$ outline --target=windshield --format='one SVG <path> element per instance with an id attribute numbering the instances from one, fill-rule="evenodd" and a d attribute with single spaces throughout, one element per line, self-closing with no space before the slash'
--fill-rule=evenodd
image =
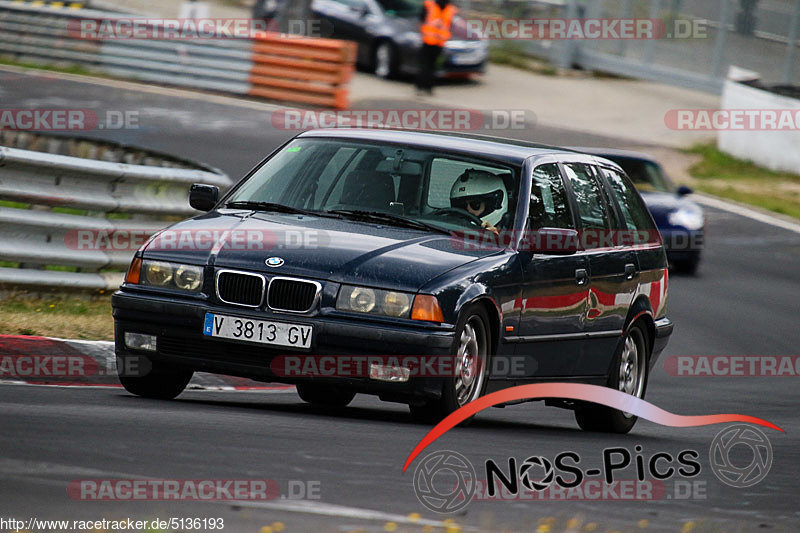
<path id="1" fill-rule="evenodd" d="M 625 158 L 615 158 L 614 160 L 620 165 L 633 182 L 637 189 L 642 191 L 661 192 L 674 192 L 674 188 L 667 178 L 664 174 L 660 166 L 652 162 Z"/>
<path id="2" fill-rule="evenodd" d="M 334 212 L 343 217 L 376 213 L 385 215 L 387 224 L 400 217 L 449 231 L 484 229 L 495 230 L 512 228 L 518 175 L 514 169 L 492 162 L 403 145 L 321 139 L 295 139 L 259 169 L 226 200 L 226 206 L 235 202 L 255 202 L 280 205 L 312 212 Z"/>
<path id="3" fill-rule="evenodd" d="M 379 4 L 386 14 L 402 17 L 416 17 L 422 12 L 423 0 L 377 0 Z"/>

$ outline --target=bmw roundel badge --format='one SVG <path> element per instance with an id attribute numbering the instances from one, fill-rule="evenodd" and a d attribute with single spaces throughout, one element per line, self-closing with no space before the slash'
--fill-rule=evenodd
<path id="1" fill-rule="evenodd" d="M 265 264 L 270 267 L 276 268 L 281 266 L 284 264 L 284 260 L 282 258 L 278 257 L 271 257 L 267 259 L 266 258 Z"/>

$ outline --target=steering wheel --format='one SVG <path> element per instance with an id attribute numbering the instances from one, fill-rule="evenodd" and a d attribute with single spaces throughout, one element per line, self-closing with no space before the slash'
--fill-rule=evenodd
<path id="1" fill-rule="evenodd" d="M 433 216 L 448 215 L 457 215 L 468 220 L 472 225 L 479 227 L 483 227 L 483 220 L 469 212 L 463 209 L 451 207 L 447 208 L 438 209 L 431 213 Z"/>

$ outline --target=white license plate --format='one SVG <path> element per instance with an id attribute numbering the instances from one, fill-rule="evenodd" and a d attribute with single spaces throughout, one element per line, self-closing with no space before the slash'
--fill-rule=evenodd
<path id="1" fill-rule="evenodd" d="M 218 314 L 206 313 L 203 332 L 206 336 L 232 339 L 258 343 L 299 348 L 307 348 L 311 347 L 312 331 L 312 326 L 269 321 L 255 320 Z"/>
<path id="2" fill-rule="evenodd" d="M 481 63 L 484 59 L 484 53 L 480 51 L 472 51 L 474 52 L 458 53 L 454 54 L 451 58 L 452 64 L 461 65 L 472 65 Z"/>

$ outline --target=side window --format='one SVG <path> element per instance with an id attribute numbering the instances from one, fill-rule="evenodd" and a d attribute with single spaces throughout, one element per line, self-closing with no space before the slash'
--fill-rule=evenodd
<path id="1" fill-rule="evenodd" d="M 529 229 L 534 230 L 547 227 L 572 229 L 574 225 L 570 212 L 560 172 L 557 163 L 539 165 L 533 172 L 529 212 Z"/>
<path id="2" fill-rule="evenodd" d="M 608 216 L 603 199 L 603 194 L 588 165 L 571 163 L 563 165 L 574 194 L 583 230 L 603 230 L 608 229 Z"/>
<path id="3" fill-rule="evenodd" d="M 652 221 L 646 207 L 633 186 L 627 178 L 618 172 L 603 168 L 603 172 L 614 192 L 626 223 L 628 229 L 633 230 L 650 230 L 654 229 Z"/>
<path id="4" fill-rule="evenodd" d="M 508 173 L 506 170 L 477 164 L 465 161 L 438 157 L 433 159 L 430 168 L 430 176 L 428 188 L 427 201 L 428 206 L 436 209 L 447 208 L 451 206 L 450 195 L 453 185 L 459 177 L 467 170 L 477 170 L 484 171 L 501 176 Z"/>

